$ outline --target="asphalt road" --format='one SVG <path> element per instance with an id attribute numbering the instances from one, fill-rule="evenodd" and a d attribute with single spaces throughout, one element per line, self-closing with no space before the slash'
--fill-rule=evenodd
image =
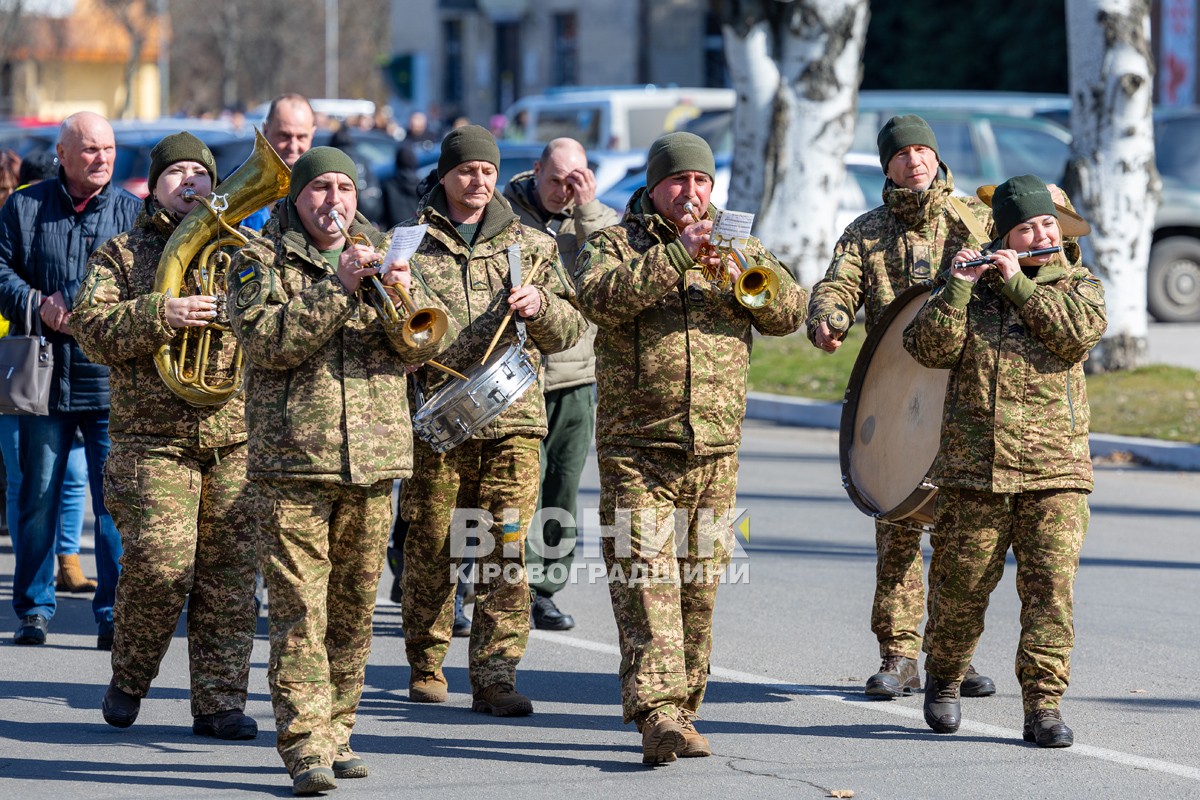
<path id="1" fill-rule="evenodd" d="M 520 688 L 535 699 L 535 715 L 502 722 L 470 712 L 463 640 L 455 640 L 448 661 L 451 701 L 441 707 L 409 704 L 398 611 L 381 591 L 373 650 L 353 745 L 371 764 L 371 778 L 344 781 L 333 796 L 346 798 L 611 797 L 693 797 L 820 798 L 847 789 L 857 798 L 1200 798 L 1200 702 L 1195 671 L 1200 663 L 1200 619 L 1195 582 L 1200 566 L 1200 475 L 1101 465 L 1076 593 L 1077 644 L 1064 712 L 1078 743 L 1067 750 L 1043 750 L 1021 742 L 1021 705 L 1013 668 L 1019 618 L 1011 566 L 993 600 L 975 664 L 999 684 L 996 697 L 964 701 L 964 726 L 956 736 L 934 735 L 922 722 L 919 695 L 899 701 L 866 701 L 859 689 L 879 663 L 868 621 L 873 583 L 874 547 L 871 521 L 852 507 L 839 484 L 835 432 L 749 424 L 742 453 L 740 504 L 751 516 L 751 541 L 736 561 L 740 582 L 723 587 L 718 601 L 712 679 L 699 728 L 710 736 L 716 755 L 652 769 L 640 765 L 640 738 L 620 717 L 614 625 L 605 585 L 584 574 L 559 597 L 579 624 L 566 634 L 534 633 L 520 673 Z M 185 644 L 179 632 L 135 726 L 121 732 L 104 724 L 98 706 L 109 676 L 107 657 L 97 650 L 88 601 L 65 599 L 43 648 L 18 648 L 7 641 L 13 618 L 0 645 L 0 797 L 27 800 L 289 796 L 290 784 L 274 749 L 273 721 L 265 679 L 265 619 L 253 656 L 249 707 L 263 731 L 257 741 L 222 745 L 190 734 Z M 0 538 L 0 608 L 9 609 L 13 554 Z M 582 505 L 595 506 L 598 483 L 593 462 L 585 475 Z M 585 564 L 596 563 L 594 540 L 587 546 Z"/>

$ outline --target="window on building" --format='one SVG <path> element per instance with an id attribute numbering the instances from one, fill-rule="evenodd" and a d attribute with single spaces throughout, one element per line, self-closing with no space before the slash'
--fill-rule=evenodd
<path id="1" fill-rule="evenodd" d="M 704 85 L 710 87 L 729 87 L 731 83 L 728 72 L 723 43 L 723 35 L 720 16 L 710 11 L 705 19 L 704 54 Z"/>
<path id="2" fill-rule="evenodd" d="M 464 97 L 463 40 L 463 27 L 460 19 L 448 19 L 443 21 L 444 64 L 443 73 L 443 99 L 445 103 L 450 104 L 461 103 Z"/>
<path id="3" fill-rule="evenodd" d="M 578 85 L 578 58 L 577 15 L 572 13 L 553 14 L 552 67 L 551 83 L 555 86 L 569 86 Z"/>

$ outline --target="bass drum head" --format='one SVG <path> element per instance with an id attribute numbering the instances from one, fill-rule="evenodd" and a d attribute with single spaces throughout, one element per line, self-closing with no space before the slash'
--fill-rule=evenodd
<path id="1" fill-rule="evenodd" d="M 843 405 L 840 435 L 840 455 L 844 486 L 855 505 L 867 514 L 895 521 L 907 519 L 924 524 L 933 523 L 932 501 L 936 488 L 927 480 L 940 444 L 942 420 L 949 370 L 934 370 L 920 366 L 903 347 L 903 331 L 929 297 L 931 289 L 926 285 L 916 285 L 897 297 L 868 336 L 854 366 Z"/>

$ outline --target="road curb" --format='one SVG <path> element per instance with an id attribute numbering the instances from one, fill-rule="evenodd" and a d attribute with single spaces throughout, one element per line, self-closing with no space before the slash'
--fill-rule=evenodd
<path id="1" fill-rule="evenodd" d="M 1128 453 L 1134 460 L 1157 467 L 1200 472 L 1200 445 L 1132 437 L 1093 433 L 1090 437 L 1090 447 L 1093 457 L 1108 457 Z M 746 418 L 791 426 L 820 428 L 838 430 L 840 426 L 842 402 L 823 402 L 802 398 L 755 392 L 749 392 L 747 400 Z"/>

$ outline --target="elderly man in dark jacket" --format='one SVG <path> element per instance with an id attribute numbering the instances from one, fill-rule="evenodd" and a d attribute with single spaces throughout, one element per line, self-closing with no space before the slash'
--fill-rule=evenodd
<path id="1" fill-rule="evenodd" d="M 111 649 L 113 608 L 121 546 L 117 531 L 104 505 L 102 479 L 108 448 L 109 393 L 108 368 L 89 362 L 72 335 L 70 310 L 87 271 L 87 259 L 97 246 L 132 227 L 142 204 L 136 196 L 110 184 L 116 148 L 112 128 L 102 116 L 82 111 L 63 121 L 56 150 L 61 166 L 56 180 L 47 180 L 14 193 L 0 212 L 0 311 L 19 330 L 24 324 L 27 304 L 38 310 L 46 337 L 52 342 L 55 361 L 47 416 L 23 416 L 20 421 L 20 448 L 24 474 L 19 501 L 20 513 L 12 603 L 20 622 L 13 643 L 33 645 L 44 643 L 56 606 L 53 570 L 55 534 L 64 473 L 76 428 L 84 435 L 94 516 L 98 583 L 93 602 L 100 649 Z"/>

